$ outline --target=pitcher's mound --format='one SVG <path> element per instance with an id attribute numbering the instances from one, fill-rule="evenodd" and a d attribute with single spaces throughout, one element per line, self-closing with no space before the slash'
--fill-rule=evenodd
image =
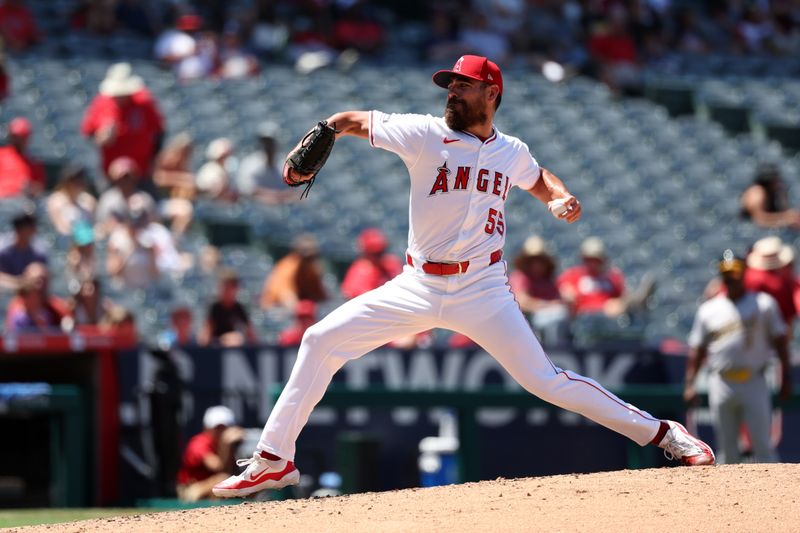
<path id="1" fill-rule="evenodd" d="M 251 532 L 265 533 L 318 531 L 351 533 L 366 532 L 563 531 L 677 531 L 800 531 L 800 465 L 791 464 L 651 469 L 493 481 L 427 489 L 415 489 L 323 499 L 256 503 L 78 522 L 24 529 L 19 531 L 185 533 L 205 531 L 242 533 Z"/>

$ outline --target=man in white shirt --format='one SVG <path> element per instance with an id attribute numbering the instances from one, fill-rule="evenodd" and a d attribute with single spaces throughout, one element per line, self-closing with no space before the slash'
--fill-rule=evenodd
<path id="1" fill-rule="evenodd" d="M 506 267 L 501 255 L 506 232 L 505 201 L 511 186 L 518 186 L 549 207 L 553 215 L 570 223 L 579 220 L 582 206 L 555 175 L 540 167 L 523 141 L 499 132 L 492 122 L 504 89 L 500 68 L 483 56 L 462 56 L 451 69 L 434 73 L 433 82 L 448 91 L 444 117 L 388 114 L 377 111 L 352 111 L 334 114 L 327 121 L 343 134 L 367 139 L 370 145 L 396 153 L 406 165 L 411 180 L 408 247 L 404 272 L 380 287 L 351 299 L 306 331 L 299 349 L 297 361 L 284 390 L 271 413 L 253 457 L 241 462 L 244 472 L 213 487 L 215 496 L 238 497 L 269 488 L 278 488 L 299 482 L 299 473 L 294 465 L 295 442 L 315 405 L 320 401 L 334 373 L 345 364 L 395 339 L 440 326 L 465 335 L 487 350 L 526 390 L 561 407 L 575 411 L 644 445 L 651 443 L 664 448 L 666 453 L 688 465 L 714 464 L 713 451 L 675 422 L 659 420 L 614 396 L 592 380 L 555 366 L 544 352 L 509 289 Z"/>

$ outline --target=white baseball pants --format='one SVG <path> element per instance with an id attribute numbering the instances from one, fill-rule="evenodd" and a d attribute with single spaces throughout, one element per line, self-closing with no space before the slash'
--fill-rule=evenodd
<path id="1" fill-rule="evenodd" d="M 742 421 L 746 424 L 750 435 L 754 460 L 759 463 L 773 463 L 778 461 L 778 456 L 771 443 L 770 435 L 772 416 L 772 406 L 771 391 L 763 373 L 759 373 L 744 383 L 735 383 L 725 380 L 715 371 L 709 375 L 708 387 L 709 405 L 713 418 L 717 446 L 720 451 L 718 459 L 718 464 L 731 464 L 743 462 L 739 446 L 739 431 Z"/>
<path id="2" fill-rule="evenodd" d="M 345 303 L 309 329 L 304 336 L 296 362 L 283 392 L 273 408 L 262 434 L 258 448 L 288 460 L 295 460 L 295 443 L 313 408 L 322 398 L 334 374 L 348 361 L 359 357 L 397 338 L 437 327 L 459 332 L 471 338 L 495 358 L 526 390 L 555 405 L 579 413 L 645 446 L 654 438 L 660 426 L 659 420 L 614 396 L 593 380 L 556 367 L 546 355 L 510 291 L 504 260 L 488 266 L 488 257 L 484 262 L 472 261 L 466 274 L 447 276 L 426 275 L 417 267 L 406 266 L 402 274 L 378 288 Z"/>

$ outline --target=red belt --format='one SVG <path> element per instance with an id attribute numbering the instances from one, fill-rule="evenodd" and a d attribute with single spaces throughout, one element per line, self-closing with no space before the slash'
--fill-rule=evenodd
<path id="1" fill-rule="evenodd" d="M 433 275 L 446 276 L 466 273 L 470 264 L 469 260 L 464 262 L 451 263 L 425 262 L 420 266 L 425 273 Z M 489 266 L 498 262 L 502 259 L 502 250 L 496 250 L 490 254 Z M 414 265 L 412 257 L 407 253 L 407 264 L 413 267 Z"/>

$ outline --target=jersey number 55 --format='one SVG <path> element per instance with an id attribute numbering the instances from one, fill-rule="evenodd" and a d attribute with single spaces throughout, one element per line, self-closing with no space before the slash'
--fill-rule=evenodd
<path id="1" fill-rule="evenodd" d="M 490 208 L 488 213 L 487 222 L 485 226 L 485 232 L 490 235 L 496 231 L 501 235 L 504 235 L 505 226 L 502 212 L 492 208 Z"/>

